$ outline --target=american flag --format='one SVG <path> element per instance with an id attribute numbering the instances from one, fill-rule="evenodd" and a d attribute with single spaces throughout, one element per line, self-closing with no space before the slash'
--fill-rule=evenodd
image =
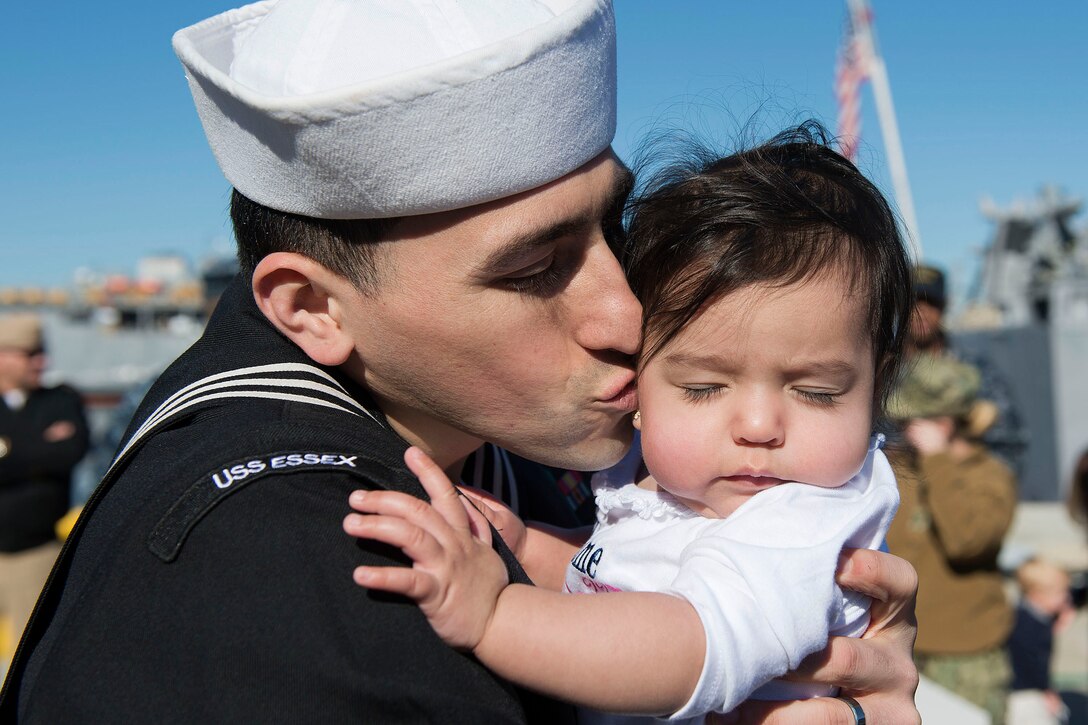
<path id="1" fill-rule="evenodd" d="M 861 129 L 860 106 L 860 87 L 868 78 L 869 71 L 865 50 L 859 37 L 859 28 L 855 28 L 855 20 L 866 25 L 869 21 L 869 13 L 867 8 L 858 18 L 848 18 L 836 65 L 835 90 L 839 108 L 838 125 L 838 135 L 839 145 L 843 156 L 851 160 L 855 159 Z"/>

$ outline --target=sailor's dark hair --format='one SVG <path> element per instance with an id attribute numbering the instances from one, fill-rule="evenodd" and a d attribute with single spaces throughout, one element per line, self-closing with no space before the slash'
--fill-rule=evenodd
<path id="1" fill-rule="evenodd" d="M 696 142 L 688 142 L 680 160 L 671 160 L 644 180 L 628 208 L 628 246 L 625 265 L 631 286 L 643 306 L 644 335 L 640 366 L 651 359 L 708 305 L 733 291 L 755 284 L 788 286 L 827 272 L 838 272 L 850 293 L 865 296 L 867 322 L 876 364 L 876 405 L 881 405 L 896 380 L 913 300 L 911 266 L 893 213 L 883 195 L 853 164 L 831 148 L 825 129 L 811 120 L 780 133 L 766 143 L 722 157 Z"/>
<path id="2" fill-rule="evenodd" d="M 257 265 L 265 256 L 275 252 L 294 252 L 304 255 L 352 282 L 361 291 L 373 290 L 379 278 L 374 252 L 375 247 L 388 233 L 400 218 L 329 220 L 282 212 L 252 201 L 235 189 L 231 196 L 230 214 L 237 243 L 240 272 L 249 279 Z"/>

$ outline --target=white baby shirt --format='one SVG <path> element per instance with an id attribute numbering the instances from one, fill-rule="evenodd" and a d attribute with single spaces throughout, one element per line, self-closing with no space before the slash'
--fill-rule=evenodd
<path id="1" fill-rule="evenodd" d="M 829 634 L 858 636 L 868 627 L 868 597 L 843 590 L 833 580 L 843 547 L 879 549 L 899 501 L 894 475 L 880 447 L 883 436 L 875 436 L 861 470 L 840 488 L 825 488 L 799 483 L 785 483 L 757 493 L 726 519 L 701 518 L 669 494 L 639 489 L 634 483 L 641 461 L 639 438 L 623 461 L 593 477 L 599 520 L 587 545 L 573 558 L 566 575 L 566 589 L 571 592 L 654 591 L 675 594 L 689 601 L 699 614 L 706 633 L 707 650 L 701 677 L 691 698 L 670 720 L 688 719 L 711 711 L 728 712 L 747 698 L 792 699 L 834 694 L 829 688 L 771 680 L 798 666 L 804 657 L 825 647 Z"/>

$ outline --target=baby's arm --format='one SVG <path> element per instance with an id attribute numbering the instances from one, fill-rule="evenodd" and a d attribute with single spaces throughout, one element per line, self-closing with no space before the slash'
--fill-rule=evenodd
<path id="1" fill-rule="evenodd" d="M 592 531 L 592 527 L 573 529 L 565 529 L 537 522 L 528 524 L 524 561 L 519 559 L 534 583 L 539 587 L 558 592 L 563 591 L 567 566 L 576 553 L 584 546 Z"/>
<path id="2" fill-rule="evenodd" d="M 400 547 L 414 562 L 412 568 L 358 567 L 355 582 L 367 587 L 397 593 L 415 600 L 439 636 L 450 645 L 473 652 L 490 669 L 511 682 L 578 704 L 604 710 L 655 714 L 672 713 L 686 703 L 698 682 L 704 661 L 705 637 L 701 621 L 691 605 L 678 597 L 654 593 L 615 593 L 587 596 L 570 595 L 525 585 L 509 585 L 505 568 L 491 547 L 487 528 L 472 519 L 441 469 L 417 449 L 409 449 L 404 458 L 431 497 L 431 504 L 397 492 L 373 491 L 353 497 L 352 506 L 370 515 L 348 515 L 343 527 L 350 534 Z"/>

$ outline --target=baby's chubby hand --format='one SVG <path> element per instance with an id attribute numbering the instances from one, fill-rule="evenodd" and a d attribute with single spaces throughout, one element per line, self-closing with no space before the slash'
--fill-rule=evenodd
<path id="1" fill-rule="evenodd" d="M 344 519 L 343 528 L 349 535 L 378 541 L 400 548 L 413 562 L 412 568 L 360 566 L 354 570 L 354 581 L 362 586 L 403 595 L 415 601 L 439 636 L 448 644 L 459 649 L 474 650 L 482 639 L 494 612 L 500 594 L 509 582 L 505 565 L 491 547 L 490 529 L 484 516 L 459 494 L 439 466 L 418 448 L 412 447 L 405 452 L 405 461 L 430 496 L 431 504 L 407 494 L 390 491 L 355 491 L 348 500 L 355 512 Z"/>
<path id="2" fill-rule="evenodd" d="M 458 490 L 466 497 L 462 500 L 472 519 L 473 515 L 479 513 L 492 525 L 518 560 L 523 562 L 526 544 L 527 534 L 526 523 L 498 498 L 481 489 L 467 486 L 459 486 Z M 486 534 L 490 536 L 489 529 Z"/>

